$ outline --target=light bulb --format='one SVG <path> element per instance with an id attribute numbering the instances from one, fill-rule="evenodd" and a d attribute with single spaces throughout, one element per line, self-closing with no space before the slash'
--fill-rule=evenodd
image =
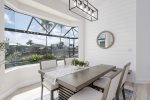
<path id="1" fill-rule="evenodd" d="M 92 16 L 95 16 L 94 12 L 93 14 L 92 12 Z"/>
<path id="2" fill-rule="evenodd" d="M 80 9 L 83 9 L 82 3 L 80 6 Z"/>
<path id="3" fill-rule="evenodd" d="M 84 11 L 87 12 L 87 8 L 84 8 Z"/>
<path id="4" fill-rule="evenodd" d="M 81 9 L 83 9 L 82 2 L 81 0 L 79 3 L 80 10 Z"/>
<path id="5" fill-rule="evenodd" d="M 95 16 L 93 9 L 92 11 L 92 16 Z"/>
<path id="6" fill-rule="evenodd" d="M 77 2 L 75 0 L 74 2 L 74 6 L 77 6 Z"/>
<path id="7" fill-rule="evenodd" d="M 89 6 L 88 8 L 88 14 L 90 14 L 91 13 L 90 8 Z"/>
<path id="8" fill-rule="evenodd" d="M 87 7 L 85 3 L 84 6 L 84 11 L 87 12 Z"/>
<path id="9" fill-rule="evenodd" d="M 91 10 L 90 11 L 89 9 L 88 14 L 91 14 Z"/>

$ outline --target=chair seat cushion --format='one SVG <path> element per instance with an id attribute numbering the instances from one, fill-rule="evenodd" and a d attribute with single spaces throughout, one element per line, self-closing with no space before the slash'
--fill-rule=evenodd
<path id="1" fill-rule="evenodd" d="M 92 88 L 88 87 L 87 87 L 83 89 L 72 96 L 67 100 L 101 100 L 102 98 L 103 93 L 100 92 Z"/>
<path id="2" fill-rule="evenodd" d="M 108 73 L 104 75 L 104 77 L 108 77 L 112 76 L 115 72 L 111 71 L 109 72 Z"/>
<path id="3" fill-rule="evenodd" d="M 44 87 L 45 87 L 49 90 L 53 90 L 58 88 L 58 84 L 56 84 L 54 85 L 45 79 L 43 82 Z"/>
<path id="4" fill-rule="evenodd" d="M 106 87 L 109 83 L 109 81 L 107 77 L 101 77 L 103 78 L 99 78 L 98 80 L 93 83 L 93 85 L 103 89 L 106 88 Z"/>

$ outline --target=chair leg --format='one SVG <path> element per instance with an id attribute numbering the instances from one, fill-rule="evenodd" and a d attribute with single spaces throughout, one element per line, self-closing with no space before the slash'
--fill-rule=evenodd
<path id="1" fill-rule="evenodd" d="M 43 83 L 41 86 L 41 100 L 43 100 Z"/>
<path id="2" fill-rule="evenodd" d="M 119 94 L 116 94 L 116 100 L 119 100 Z"/>
<path id="3" fill-rule="evenodd" d="M 126 100 L 125 95 L 125 93 L 124 86 L 122 90 L 123 98 L 125 100 Z"/>
<path id="4" fill-rule="evenodd" d="M 113 100 L 116 100 L 116 98 L 113 98 Z"/>
<path id="5" fill-rule="evenodd" d="M 54 90 L 50 91 L 50 100 L 53 100 L 54 96 L 54 91 L 52 91 Z"/>
<path id="6" fill-rule="evenodd" d="M 116 94 L 116 100 L 119 100 L 120 93 L 121 89 L 119 88 L 118 87 Z"/>

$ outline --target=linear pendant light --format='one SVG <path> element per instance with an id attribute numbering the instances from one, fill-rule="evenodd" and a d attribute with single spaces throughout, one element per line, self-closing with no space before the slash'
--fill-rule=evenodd
<path id="1" fill-rule="evenodd" d="M 98 19 L 98 9 L 96 9 L 93 5 L 88 2 L 88 0 L 69 0 L 69 10 L 78 15 L 90 21 L 97 21 Z"/>

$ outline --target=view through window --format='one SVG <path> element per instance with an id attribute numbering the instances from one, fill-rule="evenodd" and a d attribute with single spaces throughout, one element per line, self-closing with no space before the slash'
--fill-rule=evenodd
<path id="1" fill-rule="evenodd" d="M 62 59 L 66 57 L 78 57 L 78 36 L 79 32 L 78 31 L 78 27 L 73 27 L 67 26 L 57 23 L 42 19 L 18 12 L 17 12 L 10 8 L 6 6 L 5 7 L 5 12 L 4 16 L 5 20 L 5 25 L 6 45 L 6 55 L 5 53 L 6 62 L 5 66 L 7 68 L 24 65 L 29 64 L 37 63 L 41 60 L 54 59 Z"/>

